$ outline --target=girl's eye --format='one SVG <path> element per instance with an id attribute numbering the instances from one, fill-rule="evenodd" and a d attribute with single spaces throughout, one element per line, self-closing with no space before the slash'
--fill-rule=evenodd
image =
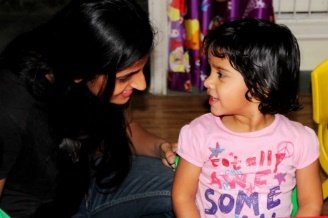
<path id="1" fill-rule="evenodd" d="M 219 78 L 223 78 L 225 75 L 223 73 L 219 72 L 217 73 Z"/>

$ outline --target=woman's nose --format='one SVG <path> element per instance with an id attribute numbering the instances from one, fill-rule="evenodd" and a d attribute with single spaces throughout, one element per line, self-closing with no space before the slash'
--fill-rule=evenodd
<path id="1" fill-rule="evenodd" d="M 145 78 L 143 71 L 141 71 L 139 72 L 134 75 L 133 76 L 131 81 L 130 86 L 135 89 L 141 91 L 145 90 L 147 86 Z"/>

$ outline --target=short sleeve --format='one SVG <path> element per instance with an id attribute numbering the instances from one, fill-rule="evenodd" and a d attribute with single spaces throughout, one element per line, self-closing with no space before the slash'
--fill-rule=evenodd
<path id="1" fill-rule="evenodd" d="M 194 131 L 191 125 L 185 125 L 181 130 L 179 135 L 178 146 L 178 150 L 177 152 L 179 156 L 180 156 L 190 163 L 196 166 L 201 167 L 203 166 L 204 162 L 203 153 L 203 149 L 201 149 L 201 138 L 200 133 L 202 131 Z"/>
<path id="2" fill-rule="evenodd" d="M 308 127 L 304 127 L 303 135 L 302 133 L 300 136 L 300 143 L 299 152 L 295 157 L 296 169 L 301 169 L 309 165 L 315 161 L 319 156 L 319 143 L 318 138 L 316 134 L 313 130 Z"/>

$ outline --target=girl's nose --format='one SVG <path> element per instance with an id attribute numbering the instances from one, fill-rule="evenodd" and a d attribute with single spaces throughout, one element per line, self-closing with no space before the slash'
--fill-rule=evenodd
<path id="1" fill-rule="evenodd" d="M 213 83 L 212 84 L 212 79 L 210 74 L 204 81 L 204 85 L 207 89 L 211 88 Z"/>
<path id="2" fill-rule="evenodd" d="M 141 91 L 145 90 L 147 86 L 145 78 L 143 71 L 141 71 L 139 72 L 134 75 L 133 76 L 131 81 L 130 86 L 135 89 Z"/>

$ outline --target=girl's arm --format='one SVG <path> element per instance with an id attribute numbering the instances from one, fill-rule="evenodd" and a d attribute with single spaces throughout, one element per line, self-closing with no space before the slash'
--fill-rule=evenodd
<path id="1" fill-rule="evenodd" d="M 199 211 L 197 207 L 195 202 L 201 168 L 194 165 L 188 162 L 180 157 L 179 163 L 176 169 L 173 185 L 172 192 L 172 196 L 173 206 L 175 214 L 178 218 L 184 218 L 182 217 L 191 218 L 199 218 L 200 216 Z"/>
<path id="2" fill-rule="evenodd" d="M 319 163 L 317 159 L 315 162 L 308 166 L 302 169 L 296 170 L 296 178 L 297 196 L 299 208 L 296 217 L 307 216 L 321 216 L 323 201 L 322 188 L 319 170 Z"/>
<path id="3" fill-rule="evenodd" d="M 153 157 L 161 158 L 164 164 L 169 167 L 173 166 L 175 158 L 175 153 L 177 145 L 176 144 L 172 144 L 161 138 L 149 132 L 145 129 L 139 124 L 132 120 L 131 112 L 131 108 L 129 107 L 126 112 L 126 116 L 128 123 L 127 128 L 127 132 L 131 140 L 133 148 L 132 147 L 132 152 L 137 155 L 143 155 Z"/>

